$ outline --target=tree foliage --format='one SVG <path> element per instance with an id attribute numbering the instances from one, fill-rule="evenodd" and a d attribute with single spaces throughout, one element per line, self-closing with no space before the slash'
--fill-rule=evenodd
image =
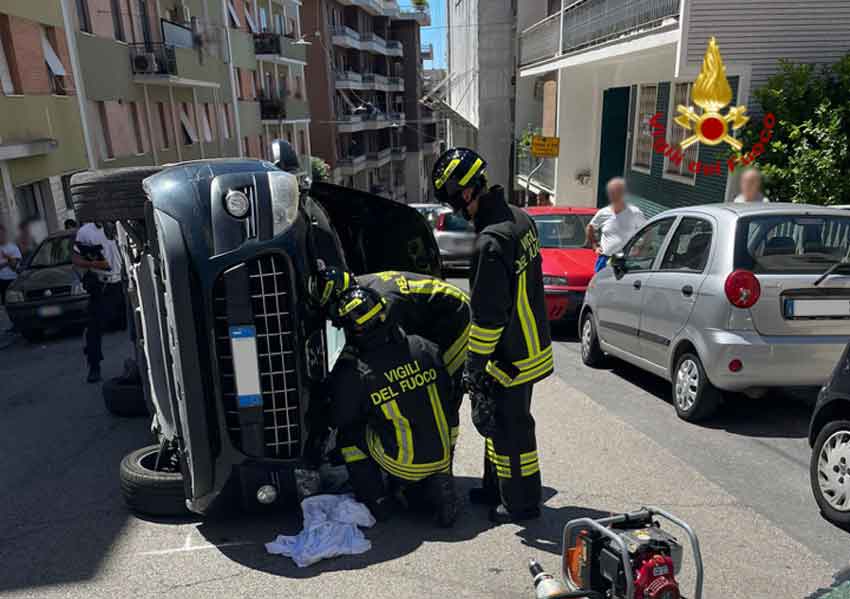
<path id="1" fill-rule="evenodd" d="M 316 182 L 330 181 L 330 167 L 328 163 L 316 156 L 311 156 L 311 172 L 312 180 Z"/>
<path id="2" fill-rule="evenodd" d="M 833 66 L 818 68 L 812 65 L 798 64 L 782 61 L 780 71 L 768 80 L 767 84 L 753 93 L 764 113 L 774 113 L 777 120 L 772 139 L 765 146 L 765 152 L 758 159 L 759 166 L 765 177 L 765 194 L 773 200 L 829 205 L 850 203 L 850 71 L 850 52 Z M 746 150 L 758 142 L 762 127 L 761 119 L 752 119 L 741 136 Z"/>

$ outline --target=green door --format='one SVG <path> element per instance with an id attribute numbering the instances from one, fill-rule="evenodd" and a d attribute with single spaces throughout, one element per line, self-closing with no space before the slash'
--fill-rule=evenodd
<path id="1" fill-rule="evenodd" d="M 628 136 L 628 120 L 630 87 L 619 87 L 605 90 L 603 96 L 602 122 L 601 133 L 599 175 L 597 188 L 597 206 L 602 207 L 608 204 L 605 189 L 606 184 L 611 178 L 624 176 L 624 168 L 626 157 L 626 147 Z"/>

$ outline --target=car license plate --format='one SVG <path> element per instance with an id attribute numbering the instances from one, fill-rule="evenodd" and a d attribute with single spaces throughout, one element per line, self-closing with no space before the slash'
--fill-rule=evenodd
<path id="1" fill-rule="evenodd" d="M 52 305 L 54 306 L 42 306 L 37 309 L 38 316 L 44 318 L 49 317 L 53 317 L 61 315 L 62 311 L 62 306 Z"/>
<path id="2" fill-rule="evenodd" d="M 233 360 L 236 388 L 239 408 L 262 407 L 263 403 L 261 390 L 256 339 L 256 330 L 254 326 L 230 326 L 229 331 Z"/>
<path id="3" fill-rule="evenodd" d="M 785 317 L 789 319 L 824 318 L 850 318 L 850 299 L 785 299 L 784 306 Z"/>

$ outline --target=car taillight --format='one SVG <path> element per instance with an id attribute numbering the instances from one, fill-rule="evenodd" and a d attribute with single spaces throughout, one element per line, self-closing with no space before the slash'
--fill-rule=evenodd
<path id="1" fill-rule="evenodd" d="M 724 288 L 727 299 L 734 306 L 740 308 L 750 308 L 758 301 L 761 291 L 760 284 L 756 276 L 751 272 L 747 270 L 736 270 L 729 275 L 725 282 Z"/>
<path id="2" fill-rule="evenodd" d="M 440 230 L 440 231 L 444 230 L 446 214 L 440 214 L 437 218 L 434 226 L 435 230 Z"/>

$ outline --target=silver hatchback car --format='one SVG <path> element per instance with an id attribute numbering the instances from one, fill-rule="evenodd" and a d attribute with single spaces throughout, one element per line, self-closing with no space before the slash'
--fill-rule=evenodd
<path id="1" fill-rule="evenodd" d="M 599 366 L 608 353 L 673 382 L 673 402 L 679 416 L 692 422 L 707 418 L 721 401 L 721 391 L 735 391 L 757 396 L 770 387 L 821 385 L 827 380 L 850 336 L 850 215 L 846 211 L 816 206 L 777 203 L 771 204 L 716 204 L 669 210 L 650 220 L 590 283 L 579 322 L 582 358 L 586 365 Z"/>

